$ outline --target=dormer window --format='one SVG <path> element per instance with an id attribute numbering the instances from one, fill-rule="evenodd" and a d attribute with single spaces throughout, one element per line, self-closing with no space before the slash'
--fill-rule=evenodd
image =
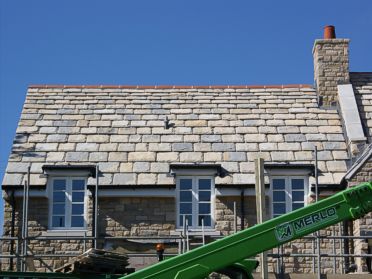
<path id="1" fill-rule="evenodd" d="M 170 164 L 170 173 L 176 177 L 176 215 L 176 228 L 181 229 L 187 225 L 189 229 L 197 231 L 203 228 L 208 229 L 214 229 L 214 217 L 215 183 L 215 176 L 223 176 L 223 170 L 220 165 L 216 164 Z"/>
<path id="2" fill-rule="evenodd" d="M 50 196 L 49 225 L 50 229 L 86 229 L 86 207 L 87 201 L 86 178 L 82 177 L 52 177 L 50 183 Z"/>
<path id="3" fill-rule="evenodd" d="M 181 176 L 177 178 L 177 227 L 181 228 L 187 224 L 190 229 L 201 229 L 204 225 L 204 228 L 212 228 L 214 224 L 212 214 L 213 210 L 214 190 L 214 177 L 206 176 Z"/>

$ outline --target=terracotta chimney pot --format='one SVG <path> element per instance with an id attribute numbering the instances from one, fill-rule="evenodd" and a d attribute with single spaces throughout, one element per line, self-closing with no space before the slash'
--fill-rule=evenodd
<path id="1" fill-rule="evenodd" d="M 336 37 L 335 31 L 335 27 L 331 25 L 327 26 L 325 26 L 324 29 L 324 39 L 335 39 Z"/>

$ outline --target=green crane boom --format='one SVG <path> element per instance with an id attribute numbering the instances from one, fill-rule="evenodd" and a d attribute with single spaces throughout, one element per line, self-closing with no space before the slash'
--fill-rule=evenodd
<path id="1" fill-rule="evenodd" d="M 296 239 L 342 221 L 360 218 L 372 210 L 372 183 L 364 183 L 354 187 L 343 191 L 323 200 L 252 227 L 204 246 L 197 248 L 186 253 L 166 260 L 144 269 L 120 278 L 123 279 L 201 279 L 206 277 L 212 272 L 220 270 L 232 266 L 244 265 L 244 260 L 251 257 L 282 244 Z"/>

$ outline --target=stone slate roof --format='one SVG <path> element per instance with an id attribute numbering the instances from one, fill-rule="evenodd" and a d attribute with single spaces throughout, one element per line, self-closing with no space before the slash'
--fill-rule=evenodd
<path id="1" fill-rule="evenodd" d="M 350 74 L 351 82 L 353 86 L 354 92 L 358 106 L 359 111 L 364 130 L 367 137 L 369 143 L 372 143 L 372 72 L 355 72 Z"/>
<path id="2" fill-rule="evenodd" d="M 99 180 L 102 185 L 164 185 L 174 184 L 173 178 L 167 176 L 170 163 L 219 163 L 231 174 L 223 178 L 216 177 L 216 184 L 254 184 L 254 159 L 260 154 L 266 162 L 295 163 L 313 163 L 313 145 L 317 144 L 320 174 L 319 183 L 324 184 L 339 183 L 346 171 L 347 152 L 340 119 L 336 110 L 318 108 L 316 92 L 309 86 L 296 85 L 292 86 L 155 86 L 46 86 L 29 86 L 29 88 L 3 182 L 3 186 L 22 185 L 28 166 L 31 165 L 31 185 L 45 185 L 46 179 L 40 176 L 43 165 L 64 164 L 98 164 L 104 176 Z M 163 128 L 166 116 L 175 127 L 168 129 Z"/>

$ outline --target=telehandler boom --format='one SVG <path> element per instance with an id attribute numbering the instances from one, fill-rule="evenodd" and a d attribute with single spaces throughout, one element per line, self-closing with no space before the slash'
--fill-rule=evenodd
<path id="1" fill-rule="evenodd" d="M 201 279 L 206 278 L 212 272 L 223 270 L 230 267 L 246 266 L 250 264 L 246 259 L 282 244 L 299 238 L 342 221 L 357 219 L 372 211 L 372 183 L 364 183 L 357 186 L 345 190 L 325 199 L 302 208 L 246 229 L 237 233 L 206 245 L 195 249 L 181 255 L 171 258 L 136 272 L 120 278 L 123 279 Z M 245 278 L 251 278 L 251 275 L 245 275 Z"/>

